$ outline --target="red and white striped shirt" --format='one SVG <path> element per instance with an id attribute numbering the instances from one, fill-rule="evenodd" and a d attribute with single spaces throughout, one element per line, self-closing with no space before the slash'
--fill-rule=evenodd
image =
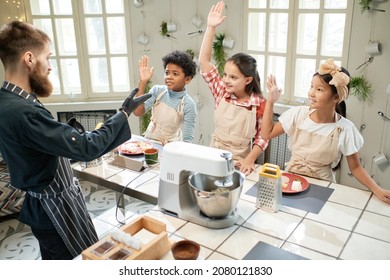
<path id="1" fill-rule="evenodd" d="M 260 135 L 262 119 L 266 103 L 266 100 L 262 97 L 253 93 L 248 101 L 243 102 L 239 102 L 237 98 L 234 94 L 227 92 L 224 84 L 221 77 L 219 75 L 215 66 L 213 66 L 212 70 L 207 73 L 201 73 L 202 77 L 207 83 L 213 95 L 215 102 L 215 110 L 223 98 L 228 102 L 236 106 L 246 107 L 248 110 L 252 110 L 252 106 L 256 106 L 256 133 L 255 138 L 253 143 L 261 147 L 263 151 L 267 148 L 268 144 L 268 140 L 262 139 Z"/>

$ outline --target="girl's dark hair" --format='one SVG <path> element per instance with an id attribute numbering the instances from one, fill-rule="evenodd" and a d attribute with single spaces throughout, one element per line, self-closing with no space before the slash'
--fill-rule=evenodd
<path id="1" fill-rule="evenodd" d="M 257 63 L 255 58 L 251 56 L 244 53 L 237 53 L 228 59 L 227 62 L 231 62 L 235 64 L 239 69 L 242 74 L 247 77 L 253 77 L 252 82 L 247 85 L 245 89 L 246 93 L 251 93 L 253 92 L 258 95 L 262 97 L 263 97 L 261 89 L 260 77 L 257 68 Z"/>
<path id="2" fill-rule="evenodd" d="M 328 84 L 331 88 L 333 95 L 337 95 L 337 90 L 335 86 L 329 84 L 333 77 L 331 74 L 327 74 L 321 75 L 317 72 L 312 76 L 317 76 L 321 77 L 322 80 Z M 346 103 L 343 101 L 342 101 L 336 105 L 336 112 L 343 116 L 344 117 L 346 117 Z M 349 74 L 348 70 L 343 67 L 342 66 L 340 71 L 346 74 L 350 77 L 350 72 Z M 349 82 L 347 86 L 349 92 L 350 89 L 350 84 Z"/>
<path id="3" fill-rule="evenodd" d="M 346 118 L 346 105 L 345 101 L 342 101 L 336 105 L 336 112 L 345 118 Z"/>
<path id="4" fill-rule="evenodd" d="M 197 69 L 197 64 L 195 63 L 190 55 L 186 53 L 181 51 L 176 50 L 166 55 L 162 58 L 164 70 L 168 64 L 174 64 L 180 66 L 183 70 L 184 73 L 186 77 L 190 77 L 192 78 L 196 75 Z"/>

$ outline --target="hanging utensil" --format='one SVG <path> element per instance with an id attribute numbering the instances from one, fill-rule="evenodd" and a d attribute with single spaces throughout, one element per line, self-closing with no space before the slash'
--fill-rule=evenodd
<path id="1" fill-rule="evenodd" d="M 380 9 L 368 7 L 367 10 L 377 11 L 382 12 L 386 12 L 386 10 L 382 9 Z"/>
<path id="2" fill-rule="evenodd" d="M 379 115 L 386 120 L 390 121 L 390 118 L 386 116 L 383 112 L 379 111 L 378 110 L 378 115 Z"/>
<path id="3" fill-rule="evenodd" d="M 355 69 L 357 70 L 366 65 L 372 62 L 374 58 L 372 55 L 371 57 L 369 57 L 367 61 L 363 63 L 358 67 Z"/>
<path id="4" fill-rule="evenodd" d="M 195 33 L 202 34 L 203 32 L 203 31 L 201 28 L 200 30 L 188 33 L 188 35 L 197 34 Z"/>

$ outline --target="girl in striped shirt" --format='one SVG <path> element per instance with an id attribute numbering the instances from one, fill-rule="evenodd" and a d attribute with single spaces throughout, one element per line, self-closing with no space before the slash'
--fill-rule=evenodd
<path id="1" fill-rule="evenodd" d="M 220 1 L 215 5 L 213 5 L 208 15 L 207 28 L 203 40 L 199 56 L 199 60 L 202 76 L 207 83 L 214 97 L 215 102 L 214 119 L 215 127 L 210 146 L 222 149 L 232 152 L 236 167 L 242 172 L 247 175 L 255 169 L 254 163 L 261 153 L 265 150 L 268 145 L 268 141 L 262 139 L 260 135 L 261 121 L 265 106 L 266 101 L 263 97 L 260 84 L 260 78 L 257 69 L 257 62 L 253 57 L 243 53 L 237 53 L 227 60 L 224 69 L 223 77 L 220 77 L 215 66 L 211 62 L 213 41 L 216 28 L 224 21 L 225 17 L 223 14 L 224 2 Z"/>

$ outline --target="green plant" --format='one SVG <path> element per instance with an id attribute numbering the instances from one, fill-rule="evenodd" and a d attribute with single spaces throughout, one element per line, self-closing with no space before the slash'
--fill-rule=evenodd
<path id="1" fill-rule="evenodd" d="M 166 21 L 162 21 L 161 25 L 159 26 L 161 27 L 160 32 L 161 36 L 165 37 L 170 34 L 168 34 L 167 23 Z"/>
<path id="2" fill-rule="evenodd" d="M 373 0 L 360 0 L 359 2 L 361 13 L 363 14 L 365 11 L 370 10 L 374 11 L 385 12 L 385 10 L 381 9 L 373 8 L 372 5 Z"/>
<path id="3" fill-rule="evenodd" d="M 176 39 L 175 37 L 171 35 L 168 31 L 168 23 L 166 21 L 162 21 L 161 25 L 159 26 L 161 27 L 160 32 L 161 36 L 171 38 Z"/>
<path id="4" fill-rule="evenodd" d="M 226 62 L 226 59 L 227 55 L 225 52 L 223 45 L 223 41 L 225 37 L 225 35 L 224 33 L 220 33 L 215 35 L 215 39 L 213 43 L 213 57 L 216 63 L 216 67 L 219 74 L 222 76 L 224 71 L 224 66 Z"/>
<path id="5" fill-rule="evenodd" d="M 193 60 L 195 56 L 195 52 L 191 49 L 188 49 L 185 51 Z"/>
<path id="6" fill-rule="evenodd" d="M 367 10 L 370 10 L 370 5 L 372 1 L 373 0 L 360 0 L 359 2 L 361 13 L 363 13 Z"/>
<path id="7" fill-rule="evenodd" d="M 368 80 L 363 76 L 359 76 L 355 77 L 352 77 L 350 82 L 351 94 L 352 95 L 359 97 L 364 101 L 370 96 L 371 92 L 371 86 Z"/>
<path id="8" fill-rule="evenodd" d="M 139 120 L 140 124 L 140 134 L 143 135 L 147 128 L 150 122 L 151 116 L 151 114 L 152 110 L 150 109 L 142 115 Z M 150 91 L 151 85 L 150 87 L 151 81 L 148 81 L 147 85 L 145 88 L 145 93 L 147 93 Z"/>

